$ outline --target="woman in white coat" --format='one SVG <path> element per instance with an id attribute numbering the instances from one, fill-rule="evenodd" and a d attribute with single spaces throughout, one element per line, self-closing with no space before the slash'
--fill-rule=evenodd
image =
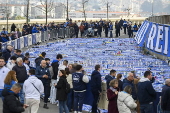
<path id="1" fill-rule="evenodd" d="M 117 105 L 119 113 L 136 113 L 135 109 L 137 106 L 137 105 L 131 95 L 132 90 L 131 86 L 126 86 L 124 89 L 124 91 L 118 93 Z"/>

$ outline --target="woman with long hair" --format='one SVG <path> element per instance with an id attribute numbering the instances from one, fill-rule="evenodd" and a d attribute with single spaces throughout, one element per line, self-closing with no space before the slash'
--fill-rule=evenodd
<path id="1" fill-rule="evenodd" d="M 66 86 L 67 82 L 66 78 L 66 74 L 65 70 L 61 70 L 60 69 L 59 74 L 60 77 L 58 82 L 57 85 L 53 85 L 57 88 L 57 100 L 59 100 L 59 113 L 63 113 L 63 108 L 65 112 L 65 113 L 69 113 L 69 112 L 68 108 L 66 104 L 67 100 L 67 96 L 68 94 L 66 92 Z"/>
<path id="2" fill-rule="evenodd" d="M 9 71 L 4 81 L 4 88 L 6 88 L 11 89 L 12 85 L 18 82 L 18 81 L 16 77 L 16 72 L 12 70 L 13 71 Z"/>

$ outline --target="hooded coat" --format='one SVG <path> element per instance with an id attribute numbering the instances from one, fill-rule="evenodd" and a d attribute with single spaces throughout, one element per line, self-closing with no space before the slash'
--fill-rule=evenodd
<path id="1" fill-rule="evenodd" d="M 19 100 L 19 99 L 18 95 L 13 92 L 12 91 L 8 89 L 4 89 L 2 92 L 2 96 L 4 97 L 3 106 L 3 113 L 20 113 L 25 111 L 25 108 L 24 110 L 23 105 Z"/>
<path id="2" fill-rule="evenodd" d="M 95 92 L 101 92 L 101 75 L 98 71 L 94 70 L 92 73 L 91 78 L 91 90 Z"/>
<path id="3" fill-rule="evenodd" d="M 121 92 L 119 92 L 118 95 L 117 104 L 119 112 L 120 113 L 131 113 L 131 110 L 135 109 L 137 106 L 137 105 L 131 95 L 123 91 Z"/>

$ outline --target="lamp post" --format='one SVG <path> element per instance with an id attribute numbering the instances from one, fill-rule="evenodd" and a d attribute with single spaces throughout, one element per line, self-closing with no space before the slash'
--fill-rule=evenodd
<path id="1" fill-rule="evenodd" d="M 67 1 L 67 16 L 66 20 L 69 20 L 68 15 L 68 0 Z"/>
<path id="2" fill-rule="evenodd" d="M 153 2 L 155 1 L 152 0 L 152 18 L 153 16 Z"/>

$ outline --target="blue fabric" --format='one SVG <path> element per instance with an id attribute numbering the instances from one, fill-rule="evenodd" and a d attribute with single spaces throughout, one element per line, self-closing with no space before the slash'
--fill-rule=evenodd
<path id="1" fill-rule="evenodd" d="M 73 92 L 74 94 L 73 89 L 70 89 L 70 91 L 67 96 L 67 104 L 69 111 L 71 111 L 73 104 Z"/>
<path id="2" fill-rule="evenodd" d="M 74 73 L 72 74 L 73 84 L 73 90 L 77 91 L 81 91 L 86 90 L 86 85 L 85 81 L 84 83 L 82 79 L 84 75 L 81 73 Z"/>
<path id="3" fill-rule="evenodd" d="M 7 84 L 4 84 L 4 88 L 11 89 L 12 86 L 14 86 L 12 85 L 16 83 L 13 79 L 10 84 L 11 85 Z"/>
<path id="4" fill-rule="evenodd" d="M 66 101 L 59 101 L 59 113 L 63 113 L 63 108 L 65 113 L 69 113 L 68 106 L 67 108 Z"/>
<path id="5" fill-rule="evenodd" d="M 60 62 L 58 60 L 53 60 L 53 62 L 51 63 Z"/>
<path id="6" fill-rule="evenodd" d="M 85 92 L 74 92 L 74 111 L 77 111 L 82 112 L 82 108 L 84 101 L 85 96 Z"/>
<path id="7" fill-rule="evenodd" d="M 113 34 L 111 30 L 110 33 L 110 38 L 113 38 Z"/>
<path id="8" fill-rule="evenodd" d="M 141 105 L 140 106 L 140 113 L 153 113 L 153 104 L 143 104 Z"/>
<path id="9" fill-rule="evenodd" d="M 23 83 L 18 83 L 21 85 L 21 89 L 19 94 L 20 100 L 20 102 L 24 104 L 24 96 L 23 87 Z"/>

